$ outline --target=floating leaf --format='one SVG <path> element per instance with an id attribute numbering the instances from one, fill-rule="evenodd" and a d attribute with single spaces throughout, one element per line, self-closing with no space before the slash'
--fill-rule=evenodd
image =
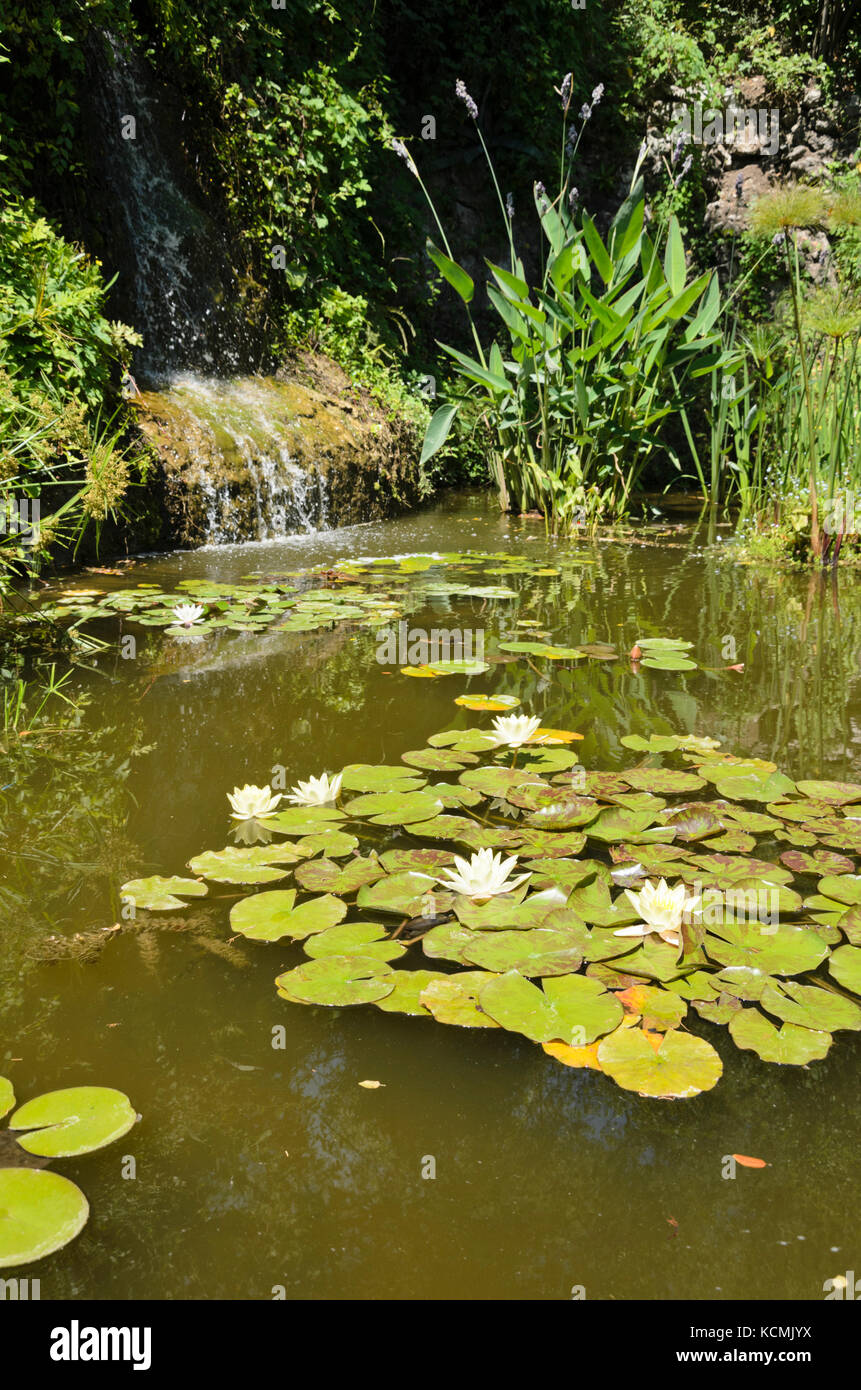
<path id="1" fill-rule="evenodd" d="M 15 1102 L 15 1096 L 13 1084 L 8 1078 L 0 1076 L 0 1117 L 6 1114 L 13 1106 Z"/>
<path id="2" fill-rule="evenodd" d="M 760 1169 L 769 1165 L 761 1158 L 747 1156 L 733 1153 L 732 1157 L 738 1165 L 754 1169 Z"/>
<path id="3" fill-rule="evenodd" d="M 544 1051 L 567 1066 L 602 1071 L 597 1055 L 599 1046 L 599 1040 L 588 1045 L 575 1047 L 559 1042 L 548 1042 L 541 1045 Z"/>
<path id="4" fill-rule="evenodd" d="M 478 933 L 478 939 L 464 948 L 463 960 L 487 970 L 498 972 L 514 970 L 527 978 L 562 975 L 577 971 L 583 960 L 580 934 L 568 926 L 540 927 L 525 931 L 511 930 Z"/>
<path id="5" fill-rule="evenodd" d="M 49 1171 L 24 1168 L 2 1168 L 0 1172 L 0 1268 L 28 1264 L 52 1254 L 67 1244 L 79 1234 L 88 1220 L 89 1206 L 86 1198 L 79 1188 L 66 1178 Z"/>
<path id="6" fill-rule="evenodd" d="M 451 977 L 440 972 L 423 969 L 401 970 L 394 972 L 395 983 L 391 992 L 382 998 L 374 1001 L 376 1007 L 386 1012 L 428 1017 L 431 1012 L 421 1003 L 421 994 L 434 981 L 451 979 Z"/>
<path id="7" fill-rule="evenodd" d="M 475 694 L 456 697 L 455 703 L 472 710 L 483 711 L 501 711 L 513 709 L 520 705 L 520 699 L 512 695 L 483 695 Z"/>
<path id="8" fill-rule="evenodd" d="M 643 1027 L 648 1030 L 666 1031 L 679 1025 L 687 1013 L 687 1003 L 677 994 L 668 990 L 643 984 L 639 984 L 626 989 L 617 996 L 627 1012 L 642 1016 Z"/>
<path id="9" fill-rule="evenodd" d="M 266 845 L 246 847 L 229 846 L 220 851 L 208 851 L 191 859 L 188 866 L 192 871 L 214 882 L 233 884 L 251 884 L 277 881 L 287 876 L 289 869 L 277 866 L 298 862 L 302 856 L 289 845 L 283 843 L 279 845 Z"/>
<path id="10" fill-rule="evenodd" d="M 85 1086 L 52 1091 L 27 1102 L 16 1111 L 9 1121 L 10 1129 L 33 1132 L 15 1134 L 18 1144 L 29 1153 L 49 1157 L 72 1157 L 95 1151 L 121 1137 L 130 1130 L 136 1120 L 136 1113 L 127 1097 L 120 1091 L 105 1087 Z"/>
<path id="11" fill-rule="evenodd" d="M 674 1031 L 664 1034 L 657 1048 L 639 1028 L 619 1029 L 601 1042 L 598 1049 L 598 1059 L 603 1070 L 625 1089 L 636 1091 L 641 1095 L 666 1099 L 688 1098 L 711 1089 L 720 1078 L 723 1068 L 719 1055 L 708 1042 L 691 1034 Z"/>
<path id="12" fill-rule="evenodd" d="M 185 908 L 190 905 L 183 901 L 182 897 L 202 897 L 207 895 L 208 891 L 206 884 L 194 879 L 182 877 L 164 877 L 157 875 L 148 878 L 132 880 L 124 883 L 120 889 L 121 899 L 133 901 L 135 907 L 150 911 L 165 911 Z"/>
<path id="13" fill-rule="evenodd" d="M 342 1006 L 374 1002 L 392 991 L 395 983 L 395 974 L 385 962 L 363 955 L 329 955 L 309 961 L 277 977 L 275 982 L 279 996 L 294 1002 L 332 1006 Z"/>
<path id="14" fill-rule="evenodd" d="M 466 971 L 441 979 L 434 979 L 420 992 L 420 1001 L 438 1022 L 465 1027 L 494 1028 L 500 1026 L 488 1013 L 479 1008 L 478 999 L 479 990 L 494 978 L 483 971 Z"/>
<path id="15" fill-rule="evenodd" d="M 360 796 L 348 803 L 345 809 L 351 817 L 369 816 L 373 824 L 383 825 L 405 825 L 429 819 L 442 809 L 442 802 L 434 795 L 426 791 L 405 792 L 393 791 L 380 793 L 372 793 Z"/>
<path id="16" fill-rule="evenodd" d="M 786 1022 L 778 1030 L 756 1007 L 742 1009 L 735 1013 L 728 1025 L 731 1036 L 739 1048 L 756 1052 L 763 1061 L 780 1064 L 803 1065 L 826 1056 L 832 1041 L 830 1032 L 815 1031 Z"/>
<path id="17" fill-rule="evenodd" d="M 299 865 L 294 874 L 297 883 L 308 892 L 342 894 L 350 894 L 384 876 L 384 870 L 375 854 L 366 858 L 358 857 L 340 865 L 326 858 L 310 860 Z"/>
<path id="18" fill-rule="evenodd" d="M 820 876 L 851 873 L 854 867 L 853 861 L 847 857 L 833 851 L 819 849 L 808 855 L 798 850 L 791 850 L 781 853 L 780 861 L 796 873 L 808 873 Z"/>
<path id="19" fill-rule="evenodd" d="M 346 915 L 347 905 L 336 897 L 327 895 L 296 905 L 296 889 L 266 891 L 244 899 L 234 905 L 230 913 L 230 923 L 232 930 L 254 940 L 276 941 L 286 936 L 299 940 L 337 924 Z"/>
<path id="20" fill-rule="evenodd" d="M 861 801 L 861 785 L 838 781 L 806 780 L 797 782 L 797 789 L 804 796 L 835 805 L 842 805 Z"/>
<path id="21" fill-rule="evenodd" d="M 315 959 L 330 955 L 361 956 L 377 960 L 388 961 L 400 958 L 406 953 L 406 949 L 400 942 L 391 940 L 383 926 L 373 923 L 343 923 L 307 937 L 303 946 L 308 957 Z"/>
<path id="22" fill-rule="evenodd" d="M 436 876 L 414 871 L 403 871 L 360 888 L 356 905 L 363 909 L 392 913 L 410 918 L 425 916 L 425 907 L 431 907 L 430 916 L 438 915 L 450 909 L 454 897 L 436 882 Z M 432 895 L 434 900 L 432 904 L 428 901 L 428 894 Z"/>
<path id="23" fill-rule="evenodd" d="M 728 923 L 711 927 L 703 945 L 710 958 L 726 966 L 749 966 L 770 974 L 790 976 L 815 969 L 829 954 L 827 945 L 813 932 L 805 928 L 786 925 L 766 927 L 751 923 Z"/>
<path id="24" fill-rule="evenodd" d="M 583 975 L 567 974 L 543 980 L 543 990 L 532 984 L 514 969 L 483 984 L 478 996 L 481 1007 L 503 1027 L 541 1043 L 557 1040 L 572 1045 L 585 1045 L 617 1026 L 622 1016 L 622 1007 L 599 981 Z"/>
<path id="25" fill-rule="evenodd" d="M 784 1021 L 814 1030 L 829 1032 L 845 1029 L 856 1031 L 861 1029 L 861 1006 L 834 991 L 815 986 L 806 986 L 794 981 L 787 981 L 778 988 L 769 984 L 763 991 L 760 1000 L 762 1007 Z"/>
<path id="26" fill-rule="evenodd" d="M 410 767 L 398 765 L 357 764 L 348 764 L 342 771 L 342 785 L 345 790 L 370 793 L 377 792 L 397 791 L 406 792 L 417 790 L 424 786 L 425 779 L 416 775 Z M 403 759 L 408 762 L 413 755 L 406 754 Z"/>
<path id="27" fill-rule="evenodd" d="M 861 996 L 861 948 L 849 945 L 840 947 L 831 954 L 828 964 L 829 971 L 840 984 L 857 995 Z"/>

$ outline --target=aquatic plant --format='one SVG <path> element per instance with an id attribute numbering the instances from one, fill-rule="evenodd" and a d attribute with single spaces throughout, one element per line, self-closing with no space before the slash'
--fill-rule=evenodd
<path id="1" fill-rule="evenodd" d="M 312 777 L 306 781 L 301 781 L 291 789 L 292 794 L 287 799 L 292 803 L 298 805 L 313 806 L 324 805 L 336 801 L 340 795 L 342 778 L 340 773 L 330 778 L 327 772 L 318 777 Z"/>
<path id="2" fill-rule="evenodd" d="M 84 1156 L 118 1140 L 130 1130 L 138 1118 L 127 1096 L 118 1090 L 90 1085 L 51 1091 L 24 1103 L 10 1116 L 7 1129 L 0 1134 L 0 1194 L 0 1269 L 34 1262 L 62 1248 L 78 1235 L 89 1218 L 89 1205 L 82 1189 L 65 1177 L 45 1170 L 45 1164 L 56 1158 Z M 14 1087 L 8 1079 L 0 1076 L 0 1118 L 15 1107 Z"/>
<path id="3" fill-rule="evenodd" d="M 235 787 L 234 792 L 227 795 L 232 808 L 231 817 L 240 821 L 265 818 L 272 815 L 282 798 L 280 794 L 273 795 L 269 787 L 261 787 L 247 783 L 243 788 Z"/>
<path id="4" fill-rule="evenodd" d="M 708 1025 L 725 1025 L 735 1045 L 774 1063 L 805 1065 L 827 1054 L 839 1029 L 861 1030 L 861 879 L 849 854 L 861 854 L 858 784 L 818 779 L 794 782 L 767 760 L 729 754 L 711 737 L 696 735 L 623 735 L 621 743 L 639 754 L 639 763 L 610 773 L 579 766 L 571 730 L 544 730 L 544 740 L 501 749 L 484 728 L 456 726 L 430 736 L 425 748 L 403 752 L 400 766 L 347 765 L 342 771 L 342 803 L 280 811 L 269 824 L 285 841 L 261 847 L 257 864 L 295 882 L 291 889 L 261 887 L 230 907 L 230 930 L 251 940 L 303 942 L 306 960 L 280 972 L 276 990 L 287 1002 L 339 1006 L 363 1003 L 452 1025 L 508 1030 L 539 1044 L 557 1061 L 602 1072 L 622 1086 L 649 1097 L 688 1098 L 717 1084 L 723 1065 L 710 1040 L 691 1031 L 691 1011 Z M 255 882 L 252 870 L 227 850 L 198 856 L 189 865 L 211 882 Z M 418 948 L 434 968 L 414 968 Z M 800 847 L 761 857 L 780 842 Z M 188 879 L 182 893 L 207 890 Z"/>

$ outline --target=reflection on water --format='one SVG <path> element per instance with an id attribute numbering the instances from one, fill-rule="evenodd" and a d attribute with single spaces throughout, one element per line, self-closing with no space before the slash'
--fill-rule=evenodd
<path id="1" fill-rule="evenodd" d="M 521 1038 L 488 1030 L 479 1034 L 364 1009 L 293 1008 L 276 997 L 273 978 L 301 958 L 297 946 L 227 940 L 227 901 L 125 927 L 87 953 L 44 964 L 46 937 L 93 933 L 120 920 L 116 886 L 135 873 L 178 873 L 192 854 L 228 843 L 227 791 L 285 764 L 290 782 L 350 762 L 394 762 L 440 728 L 482 720 L 453 705 L 464 679 L 412 680 L 376 663 L 374 629 L 349 627 L 326 633 L 229 635 L 170 649 L 150 628 L 135 662 L 108 653 L 82 682 L 91 698 L 76 756 L 1 796 L 10 893 L 4 896 L 5 1064 L 21 1095 L 87 1081 L 127 1090 L 144 1120 L 118 1148 L 137 1157 L 137 1179 L 121 1179 L 122 1154 L 108 1150 L 63 1167 L 90 1195 L 94 1217 L 78 1241 L 38 1267 L 44 1297 L 269 1297 L 281 1285 L 289 1297 L 566 1297 L 580 1284 L 589 1298 L 821 1298 L 823 1281 L 852 1267 L 857 1244 L 855 1077 L 861 1043 L 843 1032 L 826 1060 L 807 1069 L 771 1067 L 735 1049 L 723 1030 L 702 1025 L 727 1068 L 719 1088 L 688 1102 L 646 1102 L 594 1074 L 567 1070 Z M 686 528 L 640 533 L 646 544 L 547 545 L 539 524 L 502 519 L 483 497 L 453 500 L 417 517 L 276 543 L 159 558 L 136 568 L 133 579 L 170 587 L 183 578 L 238 579 L 256 570 L 331 564 L 348 556 L 470 549 L 523 553 L 563 572 L 540 579 L 515 574 L 520 604 L 446 597 L 411 615 L 412 626 L 480 628 L 507 641 L 517 619 L 534 619 L 557 643 L 610 642 L 623 654 L 644 634 L 687 638 L 701 669 L 687 673 L 633 670 L 628 661 L 495 665 L 468 688 L 512 692 L 547 726 L 581 730 L 584 764 L 610 768 L 630 759 L 622 734 L 685 730 L 722 739 L 733 750 L 770 758 L 791 776 L 860 779 L 861 585 L 705 561 L 698 535 Z M 760 1155 L 772 1166 L 721 1178 L 724 1154 Z M 287 1046 L 274 1050 L 272 1030 L 284 1024 Z"/>

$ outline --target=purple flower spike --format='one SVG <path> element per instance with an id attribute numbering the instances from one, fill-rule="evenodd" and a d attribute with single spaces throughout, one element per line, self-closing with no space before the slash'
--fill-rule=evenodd
<path id="1" fill-rule="evenodd" d="M 506 209 L 507 215 L 510 221 L 513 220 L 515 214 L 513 196 L 509 191 L 506 197 Z"/>
<path id="2" fill-rule="evenodd" d="M 588 103 L 584 103 L 580 111 L 580 117 L 584 122 L 588 120 L 592 114 L 591 109 Z"/>
<path id="3" fill-rule="evenodd" d="M 477 120 L 479 112 L 476 104 L 467 90 L 463 81 L 459 78 L 456 83 L 455 91 L 458 98 L 463 101 L 467 108 L 469 114 L 473 120 Z"/>
<path id="4" fill-rule="evenodd" d="M 593 91 L 592 96 L 592 102 L 593 106 L 599 104 L 604 94 L 604 84 L 600 83 Z"/>
<path id="5" fill-rule="evenodd" d="M 562 108 L 566 110 L 570 100 L 572 83 L 574 75 L 570 72 L 565 75 L 562 83 L 560 95 Z"/>

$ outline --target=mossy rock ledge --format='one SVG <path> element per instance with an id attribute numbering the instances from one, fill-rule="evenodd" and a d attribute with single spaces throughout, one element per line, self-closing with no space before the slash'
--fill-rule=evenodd
<path id="1" fill-rule="evenodd" d="M 391 418 L 367 394 L 353 387 L 341 369 L 324 359 L 309 354 L 273 376 L 217 380 L 196 376 L 176 377 L 165 391 L 144 392 L 137 402 L 139 430 L 159 461 L 159 478 L 152 483 L 151 497 L 163 514 L 165 535 L 172 545 L 191 547 L 206 543 L 256 540 L 388 517 L 415 504 L 420 499 L 419 432 L 409 422 Z"/>

